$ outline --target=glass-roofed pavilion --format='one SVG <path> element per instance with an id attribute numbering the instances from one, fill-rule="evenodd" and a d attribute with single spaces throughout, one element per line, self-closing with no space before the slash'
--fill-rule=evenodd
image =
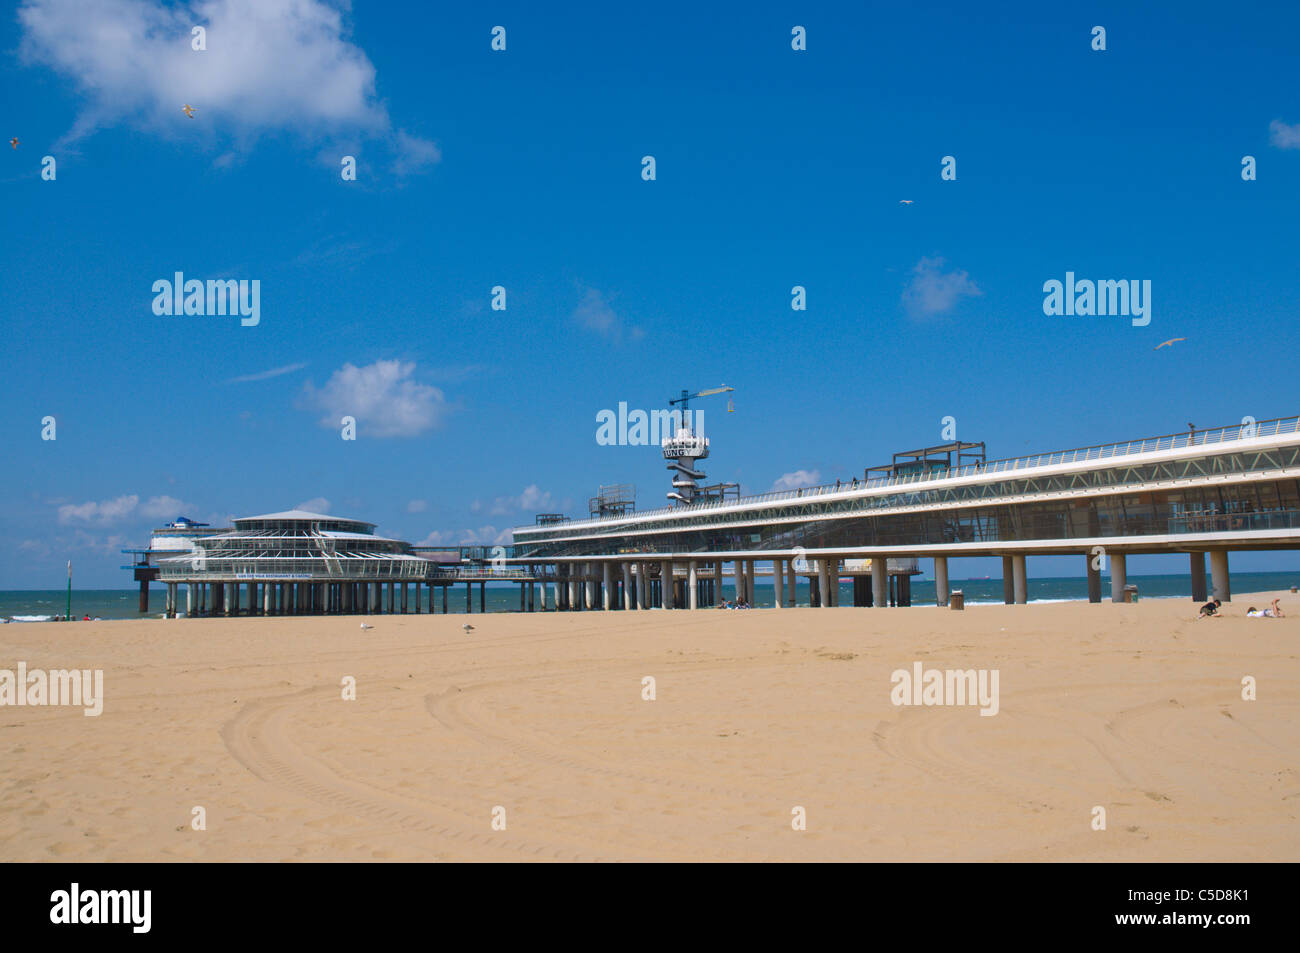
<path id="1" fill-rule="evenodd" d="M 432 576 L 433 562 L 413 552 L 409 543 L 376 535 L 374 523 L 297 510 L 234 519 L 232 531 L 198 538 L 189 552 L 159 559 L 159 580 L 168 586 L 168 615 L 175 615 L 177 586 L 187 586 L 187 615 L 222 614 L 301 614 L 381 611 L 386 587 L 391 612 L 399 585 L 403 612 L 407 603 L 407 586 Z"/>

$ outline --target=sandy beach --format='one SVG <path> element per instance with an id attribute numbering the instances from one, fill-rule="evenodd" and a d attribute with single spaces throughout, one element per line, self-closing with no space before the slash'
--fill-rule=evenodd
<path id="1" fill-rule="evenodd" d="M 0 707 L 3 796 L 0 800 L 0 859 L 26 861 L 520 861 L 1157 861 L 1300 861 L 1300 596 L 1235 593 L 1224 620 L 1195 621 L 1192 600 L 1146 600 L 1134 605 L 1070 603 L 937 609 L 817 609 L 236 619 L 9 625 L 0 628 L 0 668 L 104 670 L 103 714 L 92 718 L 71 707 Z M 990 718 L 971 705 L 902 706 L 891 703 L 891 672 L 928 668 L 998 670 L 999 706 Z M 1243 618 L 1276 595 L 1293 615 L 1280 621 Z M 1242 700 L 1244 676 L 1257 681 L 1257 700 Z M 206 812 L 206 831 L 191 828 L 196 805 Z M 806 831 L 791 828 L 794 808 L 805 810 Z M 356 700 L 342 699 L 346 676 L 356 679 Z M 1091 829 L 1098 805 L 1106 811 L 1106 830 Z M 504 808 L 505 830 L 492 829 L 495 808 Z M 653 676 L 655 700 L 643 699 L 645 676 Z"/>

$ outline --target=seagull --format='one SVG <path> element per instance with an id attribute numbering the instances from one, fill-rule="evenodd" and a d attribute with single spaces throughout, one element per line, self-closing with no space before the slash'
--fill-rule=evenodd
<path id="1" fill-rule="evenodd" d="M 900 200 L 899 204 L 903 204 L 908 205 L 913 204 L 914 200 Z"/>
<path id="2" fill-rule="evenodd" d="M 465 623 L 462 626 L 463 631 L 467 634 L 476 628 L 470 623 Z"/>
<path id="3" fill-rule="evenodd" d="M 1185 341 L 1186 337 L 1179 337 L 1165 341 L 1158 345 L 1152 350 L 1157 350 L 1166 346 L 1168 346 L 1180 341 Z"/>
<path id="4" fill-rule="evenodd" d="M 182 105 L 182 110 L 187 116 L 187 117 L 192 119 L 194 116 L 194 112 L 193 107 L 188 104 Z"/>
<path id="5" fill-rule="evenodd" d="M 374 627 L 371 625 L 362 622 L 359 627 L 363 630 L 373 629 Z"/>
<path id="6" fill-rule="evenodd" d="M 9 144 L 10 144 L 12 148 L 16 150 L 19 144 L 19 140 L 15 137 L 9 140 Z"/>

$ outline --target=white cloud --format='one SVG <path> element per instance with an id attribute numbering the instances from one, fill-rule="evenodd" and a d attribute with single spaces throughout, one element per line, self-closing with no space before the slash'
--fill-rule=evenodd
<path id="1" fill-rule="evenodd" d="M 450 409 L 442 390 L 410 379 L 416 367 L 415 363 L 388 360 L 358 368 L 349 362 L 335 372 L 322 388 L 316 389 L 310 381 L 305 384 L 299 402 L 300 407 L 323 411 L 318 423 L 323 427 L 340 428 L 343 415 L 357 418 L 357 436 L 382 437 L 414 436 L 440 425 Z"/>
<path id="2" fill-rule="evenodd" d="M 61 549 L 72 549 L 87 550 L 105 556 L 111 556 L 120 553 L 121 548 L 139 542 L 121 534 L 111 534 L 105 537 L 99 537 L 79 529 L 74 531 L 72 539 L 60 538 L 57 542 Z M 74 562 L 74 572 L 77 566 Z"/>
<path id="3" fill-rule="evenodd" d="M 1289 125 L 1275 118 L 1270 124 L 1270 141 L 1273 146 L 1283 149 L 1300 149 L 1300 123 Z"/>
<path id="4" fill-rule="evenodd" d="M 427 501 L 423 500 L 412 500 L 407 503 L 407 513 L 420 513 L 426 511 L 428 506 Z"/>
<path id="5" fill-rule="evenodd" d="M 519 496 L 513 496 L 497 497 L 490 510 L 491 515 L 501 515 L 517 511 L 533 510 L 550 507 L 552 503 L 552 495 L 548 492 L 542 491 L 536 484 L 527 486 Z M 477 511 L 476 505 L 470 508 Z"/>
<path id="6" fill-rule="evenodd" d="M 419 547 L 436 546 L 447 546 L 454 545 L 454 540 L 460 535 L 451 531 L 435 531 L 430 532 L 422 541 L 412 544 Z"/>
<path id="7" fill-rule="evenodd" d="M 639 327 L 626 328 L 623 320 L 614 310 L 603 294 L 596 289 L 586 288 L 583 293 L 583 297 L 572 313 L 572 318 L 580 325 L 610 340 L 619 341 L 626 332 L 633 340 L 640 340 L 646 332 Z"/>
<path id="8" fill-rule="evenodd" d="M 457 531 L 433 531 L 421 541 L 413 545 L 420 546 L 492 545 L 509 545 L 512 540 L 512 533 L 510 529 L 498 530 L 491 525 Z"/>
<path id="9" fill-rule="evenodd" d="M 784 474 L 773 483 L 771 491 L 778 491 L 794 489 L 816 485 L 820 480 L 820 471 L 815 470 L 798 470 Z"/>
<path id="10" fill-rule="evenodd" d="M 61 524 L 90 523 L 104 524 L 124 519 L 134 511 L 139 501 L 138 494 L 121 495 L 113 500 L 98 502 L 91 501 L 79 504 L 65 504 L 58 507 L 58 519 Z"/>
<path id="11" fill-rule="evenodd" d="M 17 13 L 23 32 L 20 52 L 26 63 L 43 65 L 71 79 L 88 102 L 65 140 L 75 140 L 123 120 L 170 135 L 185 135 L 205 140 L 230 138 L 241 144 L 287 129 L 311 141 L 324 137 L 383 138 L 394 157 L 394 169 L 399 175 L 423 169 L 439 158 L 436 145 L 393 128 L 387 109 L 376 93 L 376 71 L 365 52 L 352 42 L 341 10 L 319 0 L 196 0 L 188 5 L 149 0 L 26 0 Z M 206 28 L 206 50 L 191 49 L 191 28 L 196 25 Z M 236 160 L 239 149 L 219 157 L 225 165 Z M 190 120 L 180 110 L 186 102 L 196 109 Z"/>
<path id="12" fill-rule="evenodd" d="M 328 514 L 332 505 L 328 499 L 321 497 L 316 497 L 297 504 L 293 509 L 323 514 Z"/>
<path id="13" fill-rule="evenodd" d="M 405 176 L 424 171 L 441 160 L 441 152 L 437 145 L 427 140 L 413 136 L 399 130 L 396 135 L 395 150 L 396 155 L 393 165 L 394 175 Z"/>
<path id="14" fill-rule="evenodd" d="M 902 296 L 903 305 L 912 317 L 927 317 L 950 311 L 961 297 L 981 295 L 981 291 L 964 270 L 943 271 L 944 259 L 922 257 L 913 270 L 913 276 Z"/>
<path id="15" fill-rule="evenodd" d="M 152 519 L 174 519 L 188 512 L 197 511 L 197 506 L 167 495 L 151 497 L 147 502 L 140 506 L 139 511 L 142 516 Z"/>
<path id="16" fill-rule="evenodd" d="M 246 375 L 238 376 L 230 379 L 225 383 L 237 383 L 261 381 L 297 371 L 308 366 L 307 362 L 300 362 Z"/>

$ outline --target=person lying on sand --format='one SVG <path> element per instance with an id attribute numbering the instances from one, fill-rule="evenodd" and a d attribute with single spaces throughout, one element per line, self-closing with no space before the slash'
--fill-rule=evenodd
<path id="1" fill-rule="evenodd" d="M 1197 617 L 1198 619 L 1212 617 L 1218 617 L 1218 611 L 1221 606 L 1221 602 L 1219 598 L 1215 597 L 1201 607 Z"/>
<path id="2" fill-rule="evenodd" d="M 1257 609 L 1253 606 L 1248 609 L 1247 613 L 1247 617 L 1256 618 L 1283 618 L 1284 614 L 1278 604 L 1279 600 L 1275 598 L 1272 602 L 1271 608 Z"/>

